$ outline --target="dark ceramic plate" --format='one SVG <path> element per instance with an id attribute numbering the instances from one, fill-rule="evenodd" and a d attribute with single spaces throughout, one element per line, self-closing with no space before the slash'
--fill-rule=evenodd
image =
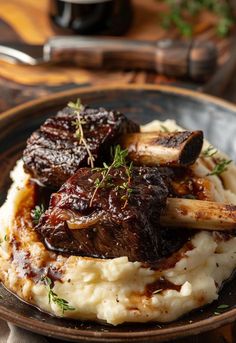
<path id="1" fill-rule="evenodd" d="M 193 92 L 169 87 L 141 86 L 122 86 L 102 88 L 97 87 L 84 89 L 79 89 L 58 94 L 20 106 L 0 116 L 0 159 L 1 167 L 0 190 L 0 205 L 4 200 L 10 183 L 9 174 L 16 160 L 20 157 L 27 138 L 47 117 L 53 115 L 70 100 L 80 97 L 83 103 L 111 108 L 120 110 L 139 123 L 146 123 L 154 119 L 162 119 L 171 118 L 176 119 L 179 124 L 190 129 L 203 129 L 207 138 L 220 149 L 226 152 L 234 159 L 236 155 L 236 107 L 218 99 Z M 145 342 L 158 342 L 173 338 L 195 334 L 221 326 L 236 319 L 236 288 L 233 281 L 226 283 L 217 302 L 195 311 L 174 322 L 164 325 L 160 325 L 156 323 L 144 324 L 123 325 L 115 327 L 101 325 L 91 322 L 83 322 L 53 318 L 22 302 L 0 286 L 0 317 L 14 323 L 19 326 L 41 334 L 70 341 L 85 342 L 122 342 L 126 341 Z M 228 304 L 229 308 L 219 315 L 213 315 L 219 304 Z"/>

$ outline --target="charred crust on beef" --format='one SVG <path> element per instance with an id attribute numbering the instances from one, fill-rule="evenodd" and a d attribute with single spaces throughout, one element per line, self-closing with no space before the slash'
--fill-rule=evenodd
<path id="1" fill-rule="evenodd" d="M 192 134 L 192 132 L 186 131 L 182 131 L 178 132 L 175 132 L 173 136 L 173 133 L 169 134 L 170 133 L 164 133 L 163 136 L 158 137 L 155 141 L 154 139 L 154 143 L 165 146 L 166 147 L 175 148 L 181 146 Z"/>
<path id="2" fill-rule="evenodd" d="M 104 187 L 98 190 L 94 199 L 92 206 L 90 206 L 90 200 L 94 190 L 94 183 L 100 172 L 86 168 L 82 168 L 64 184 L 58 192 L 52 195 L 49 208 L 41 218 L 36 229 L 47 248 L 62 253 L 101 258 L 111 258 L 123 256 L 128 256 L 130 261 L 154 261 L 163 256 L 163 239 L 167 235 L 162 233 L 168 229 L 162 229 L 159 222 L 160 214 L 165 207 L 168 191 L 167 185 L 157 168 L 141 167 L 133 167 L 131 181 L 132 192 L 126 207 L 122 208 L 124 202 L 117 187 L 127 178 L 124 166 L 111 171 L 112 186 Z M 170 253 L 171 247 L 167 247 L 164 254 Z M 178 244 L 173 241 L 175 250 Z"/>
<path id="3" fill-rule="evenodd" d="M 26 172 L 30 174 L 33 179 L 37 180 L 40 184 L 57 189 L 72 175 L 81 167 L 87 167 L 88 154 L 84 145 L 79 143 L 78 139 L 75 135 L 76 127 L 72 124 L 77 120 L 77 115 L 73 109 L 66 107 L 55 116 L 46 120 L 44 124 L 36 131 L 31 136 L 27 142 L 27 146 L 23 154 L 24 168 Z M 139 126 L 126 118 L 123 114 L 116 111 L 112 111 L 101 108 L 95 109 L 84 107 L 80 113 L 80 118 L 86 122 L 83 126 L 83 131 L 90 150 L 95 159 L 95 163 L 99 165 L 99 160 L 108 160 L 110 145 L 115 144 L 121 134 L 133 132 L 139 132 Z"/>

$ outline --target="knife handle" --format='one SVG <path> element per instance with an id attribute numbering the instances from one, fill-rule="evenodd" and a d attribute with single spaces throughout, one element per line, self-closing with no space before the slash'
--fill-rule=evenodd
<path id="1" fill-rule="evenodd" d="M 100 69 L 104 68 L 115 69 L 135 69 L 154 70 L 159 73 L 172 77 L 177 77 L 190 78 L 194 80 L 201 81 L 206 79 L 213 74 L 217 63 L 217 52 L 213 43 L 209 42 L 189 42 L 175 41 L 168 39 L 153 42 L 123 39 L 114 39 L 86 37 L 57 36 L 49 39 L 44 48 L 44 57 L 46 61 L 59 63 L 63 62 L 72 63 L 84 68 L 93 68 Z"/>

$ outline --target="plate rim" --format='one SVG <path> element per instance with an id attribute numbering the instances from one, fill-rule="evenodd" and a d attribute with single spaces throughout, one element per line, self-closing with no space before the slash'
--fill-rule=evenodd
<path id="1" fill-rule="evenodd" d="M 138 332 L 96 332 L 89 330 L 60 327 L 56 328 L 56 324 L 51 324 L 30 318 L 26 321 L 24 316 L 15 313 L 0 304 L 0 318 L 9 321 L 14 324 L 25 329 L 52 337 L 74 341 L 79 339 L 84 341 L 87 340 L 97 342 L 124 342 L 125 338 L 130 341 L 135 339 L 136 342 L 149 338 L 153 339 L 157 342 L 167 339 L 177 338 L 187 336 L 191 334 L 198 334 L 206 331 L 211 330 L 232 322 L 236 319 L 236 307 L 216 316 L 213 313 L 211 317 L 199 321 L 195 323 L 183 324 L 174 328 L 160 328 Z M 36 106 L 44 106 L 59 99 L 61 101 L 65 98 L 96 92 L 108 92 L 117 90 L 144 91 L 157 91 L 190 97 L 199 100 L 217 105 L 225 108 L 236 113 L 236 105 L 222 99 L 195 91 L 172 86 L 160 85 L 136 84 L 119 84 L 115 85 L 102 85 L 79 87 L 41 97 L 17 106 L 0 114 L 0 125 L 13 117 L 17 114 L 24 113 L 31 110 Z"/>
<path id="2" fill-rule="evenodd" d="M 70 96 L 72 97 L 77 95 L 80 93 L 81 95 L 86 93 L 107 91 L 124 90 L 137 90 L 157 91 L 166 93 L 170 92 L 179 95 L 188 96 L 193 98 L 202 100 L 213 103 L 219 106 L 226 107 L 230 111 L 236 111 L 236 104 L 232 103 L 228 101 L 215 96 L 206 94 L 199 91 L 192 90 L 174 86 L 164 85 L 140 84 L 141 83 L 133 84 L 125 84 L 119 83 L 116 85 L 104 85 L 86 86 L 78 87 L 64 91 L 54 93 L 35 99 L 31 100 L 7 110 L 0 113 L 0 123 L 7 118 L 11 117 L 17 112 L 21 112 L 32 107 L 41 105 L 53 101 L 57 99 L 62 99 Z"/>

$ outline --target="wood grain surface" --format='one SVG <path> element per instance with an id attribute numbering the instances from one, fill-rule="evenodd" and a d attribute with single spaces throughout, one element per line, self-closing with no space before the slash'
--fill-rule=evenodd
<path id="1" fill-rule="evenodd" d="M 236 101 L 236 69 L 235 65 L 236 53 L 235 32 L 232 32 L 231 36 L 223 40 L 218 38 L 213 27 L 216 18 L 208 13 L 203 13 L 196 23 L 194 35 L 200 40 L 212 40 L 216 43 L 219 50 L 219 66 L 227 66 L 226 62 L 231 59 L 231 65 L 222 70 L 207 85 L 182 82 L 150 72 L 136 71 L 131 70 L 127 72 L 117 71 L 106 72 L 102 71 L 93 71 L 77 68 L 69 65 L 60 67 L 46 67 L 42 66 L 34 67 L 15 65 L 0 61 L 0 112 L 31 99 L 42 97 L 51 93 L 84 85 L 97 84 L 102 85 L 106 84 L 131 83 L 175 84 L 196 89 L 207 89 L 208 93 L 218 94 L 232 101 Z M 48 17 L 48 0 L 0 0 L 0 41 L 23 41 L 33 44 L 41 44 L 50 37 L 60 32 L 51 23 Z M 167 33 L 161 27 L 158 14 L 166 10 L 165 5 L 154 0 L 134 0 L 135 8 L 135 13 L 133 25 L 127 35 L 128 38 L 143 39 L 159 39 L 167 37 L 180 38 L 177 30 L 172 30 Z M 236 343 L 236 325 L 229 325 L 202 335 L 179 340 L 173 343 Z M 55 343 L 56 341 L 52 339 L 50 341 Z"/>
<path id="2" fill-rule="evenodd" d="M 186 82 L 180 82 L 174 79 L 165 77 L 151 72 L 135 71 L 124 72 L 120 71 L 110 71 L 109 73 L 101 71 L 93 72 L 68 65 L 63 67 L 53 67 L 49 68 L 44 66 L 33 67 L 16 65 L 12 65 L 5 62 L 0 62 L 0 91 L 3 95 L 0 104 L 0 111 L 36 97 L 43 96 L 52 92 L 66 89 L 80 85 L 91 84 L 116 84 L 117 82 L 130 83 L 172 83 L 194 88 L 200 88 L 205 85 L 194 84 Z M 48 8 L 49 0 L 42 0 L 38 1 L 32 0 L 1 0 L 0 13 L 0 41 L 24 41 L 31 44 L 42 44 L 48 38 L 60 32 L 51 23 L 48 16 Z M 155 0 L 134 0 L 135 10 L 134 21 L 130 31 L 125 35 L 129 38 L 154 40 L 168 37 L 175 38 L 179 38 L 179 34 L 176 30 L 164 31 L 160 24 L 160 13 L 166 10 L 165 5 Z M 223 40 L 218 38 L 213 27 L 215 20 L 214 16 L 204 12 L 196 22 L 195 31 L 195 38 L 202 40 L 212 40 L 216 43 L 219 50 L 219 62 L 221 66 L 229 59 L 230 53 L 230 49 L 233 39 L 233 34 L 229 37 Z M 224 71 L 219 80 L 224 79 L 224 84 L 217 80 L 212 82 L 208 90 L 212 94 L 216 88 L 216 93 L 221 93 L 230 94 L 225 89 L 228 83 Z M 232 80 L 232 74 L 230 71 L 229 75 Z M 220 84 L 222 87 L 215 87 Z M 231 91 L 233 99 L 234 94 Z"/>

